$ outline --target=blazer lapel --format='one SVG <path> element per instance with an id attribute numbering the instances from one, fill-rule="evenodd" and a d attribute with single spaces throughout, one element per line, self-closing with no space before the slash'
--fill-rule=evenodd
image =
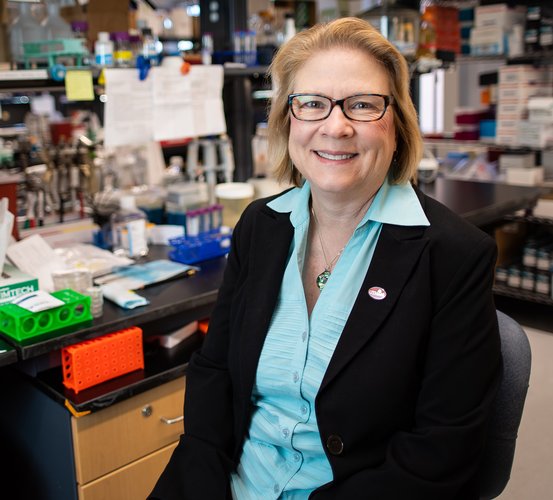
<path id="1" fill-rule="evenodd" d="M 277 213 L 266 207 L 256 215 L 255 228 L 252 234 L 252 250 L 250 254 L 250 284 L 241 335 L 241 365 L 243 394 L 248 397 L 251 393 L 259 359 L 279 293 L 293 235 L 293 227 L 289 219 L 289 213 Z"/>
<path id="2" fill-rule="evenodd" d="M 320 390 L 321 392 L 329 383 L 347 364 L 352 358 L 371 338 L 378 330 L 383 322 L 390 313 L 398 299 L 405 284 L 427 243 L 427 238 L 421 238 L 424 227 L 413 227 L 391 226 L 385 224 L 382 229 L 376 249 L 370 266 L 323 379 Z M 379 287 L 385 290 L 386 294 L 385 298 L 378 300 L 369 296 L 369 290 L 373 287 Z"/>

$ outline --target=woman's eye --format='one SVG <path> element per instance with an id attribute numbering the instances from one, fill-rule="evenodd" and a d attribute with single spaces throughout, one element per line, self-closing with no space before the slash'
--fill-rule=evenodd
<path id="1" fill-rule="evenodd" d="M 319 109 L 325 106 L 323 104 L 321 101 L 311 100 L 313 101 L 307 101 L 302 104 L 302 107 L 310 109 Z"/>
<path id="2" fill-rule="evenodd" d="M 375 109 L 375 105 L 373 103 L 365 101 L 357 101 L 351 105 L 351 109 L 354 110 L 370 110 Z"/>

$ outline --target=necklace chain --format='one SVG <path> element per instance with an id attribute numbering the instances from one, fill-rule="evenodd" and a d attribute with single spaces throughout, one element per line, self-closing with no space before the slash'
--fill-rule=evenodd
<path id="1" fill-rule="evenodd" d="M 311 211 L 316 225 L 315 229 L 319 240 L 323 255 L 325 263 L 325 268 L 322 273 L 319 274 L 316 279 L 316 283 L 321 292 L 328 280 L 332 272 L 332 268 L 336 262 L 339 258 L 345 248 L 345 245 L 329 263 L 326 254 L 319 226 L 318 220 L 314 211 L 313 207 L 311 207 Z"/>

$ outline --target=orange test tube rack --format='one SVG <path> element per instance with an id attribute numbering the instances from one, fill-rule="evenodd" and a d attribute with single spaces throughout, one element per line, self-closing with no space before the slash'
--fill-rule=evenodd
<path id="1" fill-rule="evenodd" d="M 72 389 L 75 393 L 106 381 L 136 370 L 144 368 L 144 362 L 142 338 L 142 329 L 138 327 L 130 327 L 130 328 L 118 331 L 90 340 L 85 341 L 63 348 L 61 353 L 63 374 L 63 383 L 66 388 Z"/>

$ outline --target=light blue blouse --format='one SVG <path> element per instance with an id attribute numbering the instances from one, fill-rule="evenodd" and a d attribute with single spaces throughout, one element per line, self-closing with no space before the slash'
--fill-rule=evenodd
<path id="1" fill-rule="evenodd" d="M 294 228 L 294 236 L 277 303 L 259 361 L 252 397 L 254 408 L 252 419 L 237 471 L 231 477 L 232 498 L 241 500 L 306 499 L 313 490 L 333 479 L 332 471 L 321 442 L 314 408 L 315 398 L 329 363 L 370 264 L 383 223 L 408 226 L 429 226 L 428 222 L 411 184 L 391 185 L 386 181 L 378 192 L 340 257 L 309 318 L 302 281 L 302 276 L 310 217 L 309 212 L 310 187 L 307 182 L 270 202 L 268 206 L 279 212 L 290 212 L 290 220 Z"/>

